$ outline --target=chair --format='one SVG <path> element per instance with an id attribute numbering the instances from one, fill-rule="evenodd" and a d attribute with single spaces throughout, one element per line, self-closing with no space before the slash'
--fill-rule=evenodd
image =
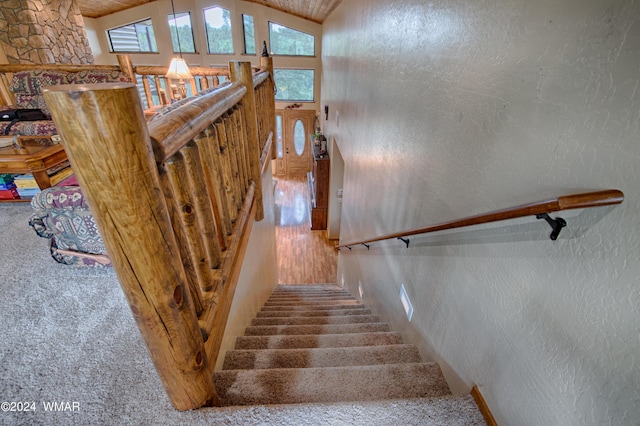
<path id="1" fill-rule="evenodd" d="M 50 249 L 53 259 L 60 263 L 69 265 L 99 267 L 109 266 L 110 262 L 97 226 L 75 177 L 73 176 L 62 182 L 62 186 L 55 186 L 42 191 L 35 195 L 31 201 L 33 211 L 29 224 L 39 236 L 50 240 Z"/>

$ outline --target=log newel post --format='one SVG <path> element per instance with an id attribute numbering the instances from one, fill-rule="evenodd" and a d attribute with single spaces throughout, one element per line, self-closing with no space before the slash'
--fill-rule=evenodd
<path id="1" fill-rule="evenodd" d="M 117 56 L 117 60 L 122 73 L 126 74 L 130 78 L 132 83 L 136 83 L 136 77 L 131 58 L 129 55 L 125 55 L 119 54 Z"/>
<path id="2" fill-rule="evenodd" d="M 269 73 L 269 81 L 265 84 L 268 84 L 270 89 L 269 94 L 269 108 L 268 112 L 270 119 L 270 130 L 275 141 L 276 136 L 275 97 L 275 85 L 273 61 L 272 57 L 263 55 L 260 59 L 261 69 Z M 276 160 L 276 151 L 275 144 L 273 142 L 271 152 L 271 159 Z"/>
<path id="3" fill-rule="evenodd" d="M 69 85 L 52 87 L 46 90 L 44 95 L 65 148 L 97 224 L 132 312 L 149 350 L 150 355 L 172 403 L 179 411 L 218 403 L 212 375 L 213 367 L 208 361 L 191 297 L 189 293 L 177 243 L 173 233 L 141 105 L 135 84 L 96 84 L 79 86 Z"/>
<path id="4" fill-rule="evenodd" d="M 264 211 L 262 199 L 262 188 L 260 158 L 261 157 L 258 130 L 255 95 L 253 84 L 253 76 L 250 62 L 230 61 L 229 64 L 230 77 L 233 82 L 238 82 L 242 84 L 246 87 L 247 91 L 242 101 L 242 108 L 245 119 L 245 124 L 248 141 L 247 153 L 249 156 L 249 178 L 255 182 L 255 190 L 257 207 L 256 214 L 256 221 L 261 221 L 264 217 Z"/>

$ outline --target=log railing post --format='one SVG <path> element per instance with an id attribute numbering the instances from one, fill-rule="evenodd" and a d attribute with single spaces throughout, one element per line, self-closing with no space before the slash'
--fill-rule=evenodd
<path id="1" fill-rule="evenodd" d="M 249 172 L 249 178 L 255 182 L 255 193 L 257 206 L 256 215 L 256 221 L 261 221 L 264 217 L 264 211 L 262 199 L 262 189 L 260 159 L 261 155 L 258 133 L 255 94 L 254 92 L 252 71 L 250 62 L 231 61 L 229 64 L 230 77 L 233 82 L 239 82 L 245 86 L 247 90 L 242 102 L 241 110 L 244 116 L 244 121 L 248 144 L 246 151 L 248 156 Z"/>
<path id="2" fill-rule="evenodd" d="M 267 110 L 262 112 L 263 114 L 267 114 L 267 118 L 270 130 L 274 139 L 276 136 L 275 107 L 275 82 L 274 75 L 273 58 L 269 56 L 265 56 L 266 50 L 265 51 L 260 59 L 261 69 L 269 73 L 269 79 L 263 84 L 266 84 L 268 88 L 267 94 L 269 98 Z M 275 144 L 272 144 L 271 159 L 276 159 L 276 155 Z"/>
<path id="3" fill-rule="evenodd" d="M 124 55 L 120 54 L 116 56 L 121 72 L 125 74 L 130 78 L 132 83 L 136 84 L 136 79 L 135 72 L 133 67 L 131 57 L 128 55 Z"/>
<path id="4" fill-rule="evenodd" d="M 213 367 L 208 359 L 183 269 L 178 245 L 173 233 L 138 93 L 134 84 L 97 84 L 56 86 L 48 88 L 44 95 L 65 148 L 96 221 L 119 280 L 160 377 L 174 407 L 184 410 L 218 403 L 212 375 Z"/>

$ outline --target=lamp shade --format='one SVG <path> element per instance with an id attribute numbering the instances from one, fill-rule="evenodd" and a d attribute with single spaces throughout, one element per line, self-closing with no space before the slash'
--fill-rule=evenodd
<path id="1" fill-rule="evenodd" d="M 173 58 L 169 66 L 169 69 L 166 75 L 166 78 L 171 79 L 189 79 L 193 77 L 184 59 L 180 58 Z"/>

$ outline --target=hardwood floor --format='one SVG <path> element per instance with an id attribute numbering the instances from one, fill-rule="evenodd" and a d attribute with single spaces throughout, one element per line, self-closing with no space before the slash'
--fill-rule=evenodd
<path id="1" fill-rule="evenodd" d="M 314 231 L 310 230 L 309 196 L 306 177 L 279 177 L 274 177 L 275 186 L 276 224 L 276 236 L 279 284 L 300 284 L 335 283 L 337 272 L 337 253 L 334 249 L 334 242 L 327 239 L 325 230 Z"/>

